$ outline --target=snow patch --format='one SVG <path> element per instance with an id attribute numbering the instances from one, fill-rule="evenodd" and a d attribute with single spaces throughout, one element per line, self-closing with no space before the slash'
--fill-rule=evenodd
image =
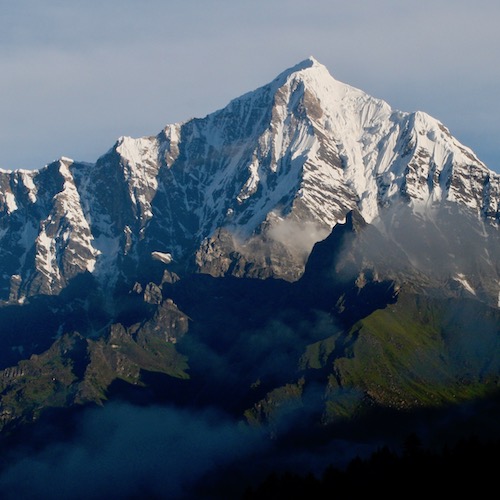
<path id="1" fill-rule="evenodd" d="M 151 207 L 151 202 L 155 195 L 158 188 L 158 183 L 157 176 L 160 168 L 159 155 L 159 146 L 157 138 L 151 138 L 145 137 L 137 139 L 133 139 L 129 137 L 121 137 L 118 143 L 116 150 L 122 158 L 121 162 L 125 179 L 128 185 L 128 190 L 131 201 L 139 210 L 139 216 L 143 227 L 154 216 Z"/>
<path id="2" fill-rule="evenodd" d="M 45 275 L 48 280 L 49 287 L 52 288 L 52 284 L 60 279 L 60 271 L 57 265 L 56 247 L 56 243 L 55 239 L 48 236 L 45 230 L 43 226 L 35 241 L 36 247 L 35 268 Z"/>
<path id="3" fill-rule="evenodd" d="M 5 203 L 7 208 L 7 213 L 11 213 L 17 210 L 18 208 L 16 201 L 16 199 L 13 193 L 7 191 L 4 194 Z"/>
<path id="4" fill-rule="evenodd" d="M 453 277 L 454 280 L 459 282 L 462 285 L 465 290 L 474 295 L 476 295 L 475 291 L 469 283 L 466 278 L 465 275 L 460 273 Z"/>
<path id="5" fill-rule="evenodd" d="M 164 253 L 156 251 L 152 251 L 151 255 L 154 260 L 157 260 L 166 264 L 170 264 L 173 260 L 172 254 L 168 253 Z"/>
<path id="6" fill-rule="evenodd" d="M 37 188 L 34 183 L 34 178 L 35 172 L 26 172 L 21 172 L 21 178 L 25 187 L 28 191 L 28 196 L 31 202 L 34 203 L 37 201 Z"/>

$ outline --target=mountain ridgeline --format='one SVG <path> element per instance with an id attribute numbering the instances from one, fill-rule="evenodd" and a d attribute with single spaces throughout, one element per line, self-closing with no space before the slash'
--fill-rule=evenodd
<path id="1" fill-rule="evenodd" d="M 477 218 L 473 225 L 480 234 L 499 225 L 500 176 L 487 169 L 469 149 L 459 143 L 441 123 L 422 112 L 405 113 L 391 109 L 388 104 L 332 78 L 324 66 L 311 58 L 282 73 L 271 83 L 232 101 L 227 107 L 205 117 L 168 126 L 156 136 L 137 139 L 123 137 L 94 164 L 84 164 L 63 158 L 37 171 L 0 172 L 1 299 L 12 304 L 31 296 L 59 294 L 77 274 L 90 273 L 109 291 L 121 283 L 128 286 L 139 278 L 146 280 L 155 256 L 170 255 L 176 272 L 204 272 L 217 276 L 275 277 L 293 281 L 300 277 L 312 245 L 325 237 L 354 208 L 370 223 L 378 220 L 386 210 L 404 203 L 421 217 L 433 219 L 434 212 L 442 208 L 467 212 Z"/>
<path id="2" fill-rule="evenodd" d="M 0 425 L 4 432 L 40 418 L 49 409 L 99 404 L 120 394 L 189 407 L 216 407 L 251 425 L 265 426 L 273 436 L 330 426 L 378 410 L 395 411 L 442 407 L 497 395 L 500 369 L 500 179 L 438 121 L 422 112 L 406 113 L 336 80 L 312 57 L 279 75 L 273 82 L 230 102 L 226 107 L 203 118 L 167 126 L 156 137 L 122 138 L 93 165 L 63 158 L 37 171 L 0 171 L 0 185 Z"/>

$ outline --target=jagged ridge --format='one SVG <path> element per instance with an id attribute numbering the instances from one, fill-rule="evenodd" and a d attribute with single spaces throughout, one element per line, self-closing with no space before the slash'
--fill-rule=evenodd
<path id="1" fill-rule="evenodd" d="M 129 284 L 152 269 L 151 252 L 171 253 L 177 271 L 190 267 L 216 275 L 298 278 L 313 244 L 323 238 L 353 208 L 357 208 L 368 222 L 376 220 L 382 209 L 403 201 L 420 213 L 431 213 L 433 207 L 451 203 L 464 208 L 490 224 L 499 224 L 500 176 L 489 170 L 469 149 L 459 143 L 441 123 L 422 112 L 408 113 L 392 110 L 388 104 L 332 78 L 325 67 L 311 58 L 280 74 L 273 82 L 230 102 L 228 106 L 203 118 L 167 126 L 158 136 L 135 139 L 123 137 L 93 165 L 62 159 L 36 172 L 18 171 L 0 173 L 0 195 L 1 283 L 4 300 L 21 301 L 28 295 L 59 293 L 76 274 L 90 272 L 108 287 L 123 281 Z"/>

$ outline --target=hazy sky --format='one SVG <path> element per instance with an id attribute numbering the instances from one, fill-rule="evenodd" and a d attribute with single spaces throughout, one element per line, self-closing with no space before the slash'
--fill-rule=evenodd
<path id="1" fill-rule="evenodd" d="M 204 115 L 226 105 L 233 98 L 271 81 L 279 72 L 312 55 L 327 67 L 334 77 L 389 102 L 392 107 L 406 111 L 423 110 L 442 121 L 459 140 L 471 147 L 490 168 L 500 172 L 500 2 L 493 0 L 353 0 L 349 2 L 333 0 L 118 0 L 0 0 L 0 168 L 39 168 L 63 155 L 92 162 L 107 151 L 120 135 L 142 136 L 158 133 L 166 124 Z"/>

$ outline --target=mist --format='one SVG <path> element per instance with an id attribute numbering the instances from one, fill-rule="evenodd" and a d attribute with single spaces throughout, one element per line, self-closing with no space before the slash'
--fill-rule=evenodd
<path id="1" fill-rule="evenodd" d="M 369 268 L 374 269 L 380 278 L 401 280 L 432 289 L 438 289 L 452 295 L 478 299 L 491 305 L 497 306 L 500 286 L 500 239 L 496 228 L 481 220 L 477 215 L 450 204 L 446 204 L 421 213 L 406 204 L 402 203 L 382 211 L 376 220 L 353 239 L 348 239 L 342 251 L 338 266 L 342 268 L 346 262 L 356 262 L 356 272 Z"/>
<path id="2" fill-rule="evenodd" d="M 392 425 L 396 417 L 373 419 L 325 428 L 314 425 L 325 404 L 324 380 L 321 369 L 311 370 L 296 405 L 286 403 L 266 422 L 257 427 L 248 426 L 242 412 L 266 398 L 270 391 L 286 384 L 297 384 L 301 375 L 300 360 L 307 346 L 337 334 L 340 328 L 333 316 L 324 311 L 302 309 L 292 285 L 272 280 L 216 279 L 209 276 L 192 277 L 192 290 L 179 290 L 171 286 L 172 297 L 192 320 L 190 331 L 177 346 L 189 355 L 193 387 L 185 392 L 184 408 L 158 405 L 143 407 L 121 402 L 106 403 L 106 407 L 84 411 L 77 420 L 76 430 L 70 438 L 49 438 L 42 447 L 29 444 L 10 448 L 2 457 L 4 466 L 0 473 L 0 488 L 3 498 L 210 498 L 220 498 L 220 485 L 230 485 L 227 495 L 244 487 L 245 481 L 260 480 L 273 470 L 321 473 L 328 464 L 344 465 L 357 455 L 367 455 L 383 444 L 403 439 L 416 427 L 430 440 L 454 427 L 459 432 L 469 431 L 471 418 L 478 418 L 478 428 L 485 428 L 484 420 L 488 414 L 472 406 L 458 408 L 455 414 L 432 412 L 414 416 L 407 414 L 398 426 Z M 355 259 L 361 268 L 371 266 L 381 273 L 414 273 L 407 276 L 426 276 L 424 282 L 436 286 L 462 273 L 478 298 L 493 296 L 488 286 L 498 280 L 498 239 L 491 235 L 487 226 L 478 226 L 476 221 L 446 209 L 436 211 L 433 218 L 413 217 L 409 209 L 400 207 L 393 211 L 384 212 L 375 225 L 366 227 L 353 239 L 349 238 L 338 261 Z M 457 375 L 462 376 L 472 364 L 481 371 L 489 352 L 498 352 L 498 323 L 494 318 L 478 318 L 482 335 L 470 336 L 475 327 L 475 312 L 486 309 L 464 309 L 461 302 L 458 310 L 451 309 L 443 317 L 454 332 L 453 341 L 447 344 Z M 298 227 L 287 221 L 273 230 L 272 237 L 284 244 L 292 238 L 297 251 L 305 251 L 312 241 L 306 236 L 318 228 Z M 458 281 L 459 291 L 470 298 L 475 296 Z M 497 363 L 486 368 L 494 374 L 499 373 Z M 200 389 L 201 399 L 192 402 Z"/>
<path id="3" fill-rule="evenodd" d="M 263 450 L 265 443 L 262 432 L 246 427 L 215 410 L 191 411 L 170 407 L 140 407 L 122 403 L 112 403 L 103 408 L 88 410 L 80 417 L 77 434 L 69 441 L 56 441 L 37 451 L 22 448 L 12 452 L 8 458 L 9 465 L 0 476 L 0 488 L 3 498 L 142 498 L 160 497 L 165 498 L 190 498 L 195 496 L 193 488 L 204 476 L 217 473 L 226 466 L 238 460 L 249 459 L 254 454 Z"/>
<path id="4" fill-rule="evenodd" d="M 272 224 L 266 234 L 273 240 L 284 245 L 289 251 L 301 258 L 305 259 L 310 253 L 315 243 L 324 239 L 328 235 L 329 230 L 315 222 L 311 221 L 301 221 L 290 219 L 283 219 Z"/>

